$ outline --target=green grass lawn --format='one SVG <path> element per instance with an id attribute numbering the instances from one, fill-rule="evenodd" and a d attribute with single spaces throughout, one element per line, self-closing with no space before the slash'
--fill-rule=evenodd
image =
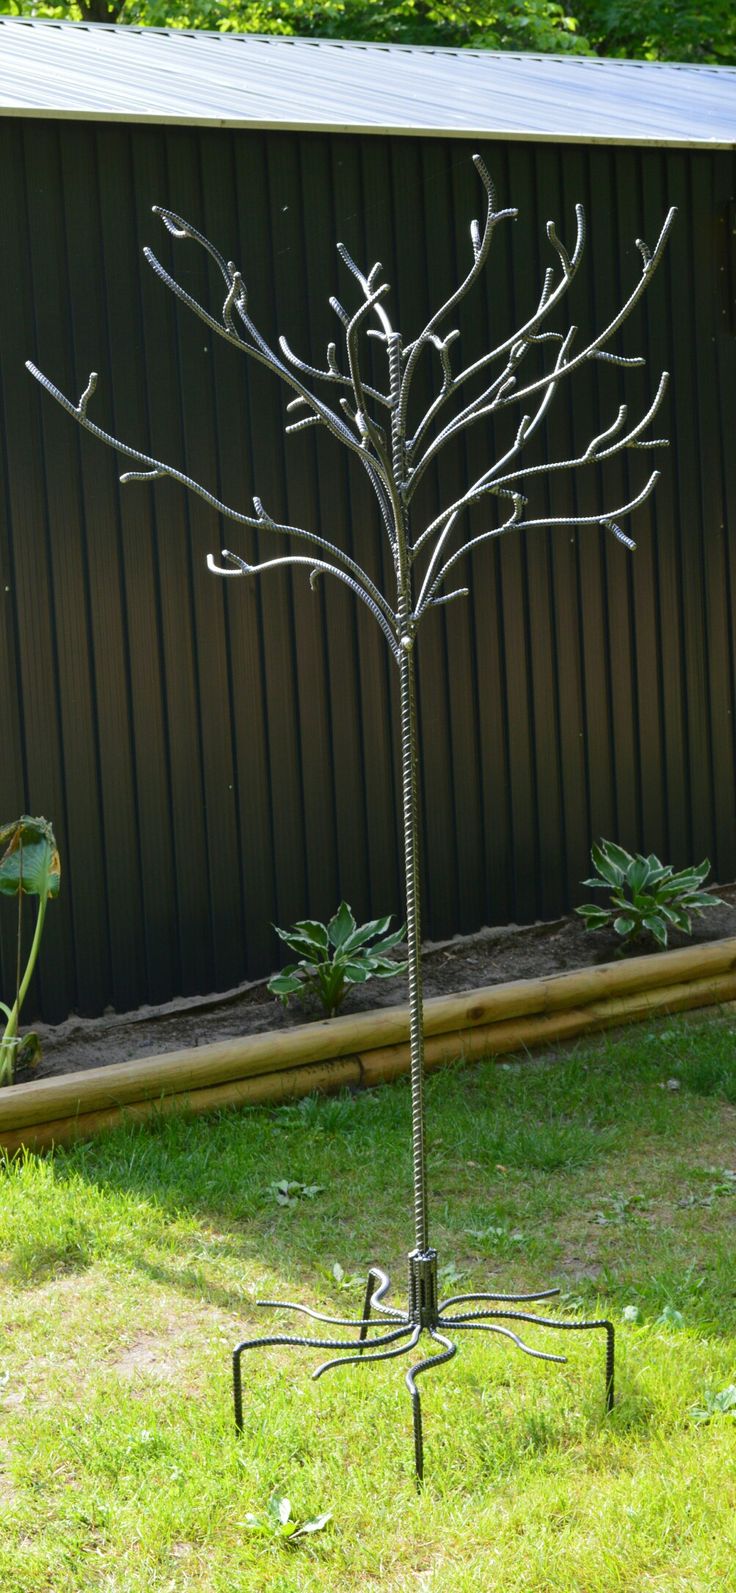
<path id="1" fill-rule="evenodd" d="M 363 1095 L 121 1130 L 53 1158 L 16 1161 L 0 1174 L 0 1582 L 3 1593 L 306 1593 L 311 1590 L 464 1593 L 717 1593 L 736 1588 L 736 1414 L 716 1409 L 709 1421 L 694 1413 L 736 1382 L 736 1046 L 725 1016 L 666 1022 L 558 1056 L 440 1071 L 428 1082 L 432 1230 L 447 1292 L 560 1284 L 567 1311 L 611 1315 L 618 1329 L 617 1406 L 603 1417 L 603 1335 L 547 1335 L 529 1341 L 570 1354 L 566 1367 L 535 1362 L 492 1334 L 458 1334 L 459 1355 L 423 1380 L 427 1482 L 419 1497 L 413 1481 L 410 1402 L 403 1381 L 408 1360 L 338 1370 L 314 1385 L 308 1375 L 321 1353 L 275 1349 L 246 1358 L 246 1434 L 238 1443 L 232 1431 L 229 1354 L 242 1329 L 265 1330 L 253 1302 L 260 1295 L 295 1297 L 348 1316 L 359 1314 L 366 1268 L 373 1258 L 392 1272 L 399 1297 L 412 1238 L 408 1082 Z M 324 1530 L 289 1543 L 266 1523 L 272 1494 L 288 1495 L 298 1522 L 333 1512 Z M 271 1187 L 284 1178 L 320 1191 L 281 1207 Z"/>

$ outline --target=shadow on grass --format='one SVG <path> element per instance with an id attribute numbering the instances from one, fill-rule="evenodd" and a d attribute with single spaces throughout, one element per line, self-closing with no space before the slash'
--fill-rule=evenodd
<path id="1" fill-rule="evenodd" d="M 236 1274 L 269 1274 L 284 1292 L 307 1290 L 341 1315 L 356 1315 L 361 1289 L 342 1290 L 330 1272 L 335 1263 L 349 1275 L 364 1276 L 371 1261 L 397 1265 L 398 1299 L 404 1294 L 404 1258 L 412 1242 L 410 1095 L 407 1079 L 377 1091 L 328 1098 L 312 1097 L 290 1106 L 225 1112 L 211 1118 L 155 1117 L 144 1125 L 131 1124 L 42 1162 L 28 1158 L 39 1170 L 36 1188 L 30 1181 L 10 1226 L 0 1226 L 11 1281 L 30 1284 L 112 1258 L 175 1290 L 252 1318 L 252 1288 Z M 667 1020 L 649 1029 L 628 1030 L 623 1039 L 578 1046 L 558 1056 L 448 1068 L 428 1078 L 430 1185 L 435 1209 L 452 1215 L 446 1237 L 461 1248 L 481 1287 L 522 1288 L 538 1285 L 544 1253 L 556 1255 L 555 1213 L 577 1209 L 583 1176 L 631 1148 L 641 1134 L 656 1135 L 676 1159 L 689 1137 L 683 1100 L 696 1086 L 713 1100 L 736 1096 L 736 1057 L 726 1025 Z M 605 1295 L 629 1303 L 631 1282 L 608 1272 Z M 695 1313 L 712 1322 L 715 1298 L 687 1290 Z M 514 1240 L 513 1201 L 527 1205 L 523 1242 Z M 276 1187 L 284 1179 L 297 1187 L 290 1206 L 279 1205 Z M 597 1293 L 596 1280 L 569 1279 L 585 1301 Z M 674 1075 L 683 1086 L 677 1096 L 664 1087 Z M 303 1192 L 319 1187 L 311 1200 Z"/>

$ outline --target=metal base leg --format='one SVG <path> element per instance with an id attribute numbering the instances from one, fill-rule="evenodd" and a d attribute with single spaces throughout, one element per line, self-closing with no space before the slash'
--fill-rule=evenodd
<path id="1" fill-rule="evenodd" d="M 335 1367 L 393 1359 L 414 1350 L 424 1332 L 442 1349 L 424 1357 L 407 1371 L 405 1382 L 412 1402 L 415 1469 L 418 1486 L 424 1478 L 424 1450 L 421 1400 L 415 1379 L 455 1357 L 457 1346 L 444 1332 L 486 1331 L 506 1338 L 529 1357 L 566 1364 L 567 1356 L 530 1347 L 508 1323 L 529 1323 L 544 1329 L 578 1332 L 601 1330 L 606 1334 L 605 1377 L 605 1412 L 613 1409 L 615 1336 L 613 1324 L 606 1319 L 575 1321 L 545 1317 L 517 1307 L 558 1296 L 559 1289 L 548 1289 L 520 1294 L 478 1293 L 455 1295 L 440 1304 L 437 1293 L 437 1257 L 435 1251 L 413 1252 L 409 1257 L 409 1299 L 406 1311 L 383 1303 L 390 1286 L 389 1274 L 375 1265 L 370 1268 L 361 1318 L 333 1317 L 296 1302 L 258 1301 L 258 1306 L 294 1311 L 333 1328 L 353 1328 L 352 1338 L 322 1338 L 278 1333 L 240 1341 L 233 1354 L 234 1413 L 236 1433 L 243 1432 L 242 1357 L 245 1351 L 273 1346 L 330 1349 L 339 1352 L 319 1365 L 312 1374 L 314 1381 Z M 480 1309 L 464 1309 L 480 1303 Z"/>

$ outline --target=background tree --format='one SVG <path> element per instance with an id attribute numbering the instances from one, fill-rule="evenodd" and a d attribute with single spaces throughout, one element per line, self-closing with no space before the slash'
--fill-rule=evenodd
<path id="1" fill-rule="evenodd" d="M 570 0 L 449 0 L 447 4 L 430 0 L 69 0 L 69 4 L 47 0 L 0 0 L 0 13 L 148 26 L 246 32 L 429 45 L 627 57 L 636 59 L 736 63 L 736 13 L 730 0 Z"/>

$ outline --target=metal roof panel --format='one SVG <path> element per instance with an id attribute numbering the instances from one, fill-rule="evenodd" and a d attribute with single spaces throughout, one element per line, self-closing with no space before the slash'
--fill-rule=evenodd
<path id="1" fill-rule="evenodd" d="M 558 141 L 722 147 L 736 145 L 736 68 L 631 62 L 588 57 L 533 55 L 304 39 L 291 37 L 205 33 L 0 17 L 0 114 L 215 125 L 538 139 Z"/>

